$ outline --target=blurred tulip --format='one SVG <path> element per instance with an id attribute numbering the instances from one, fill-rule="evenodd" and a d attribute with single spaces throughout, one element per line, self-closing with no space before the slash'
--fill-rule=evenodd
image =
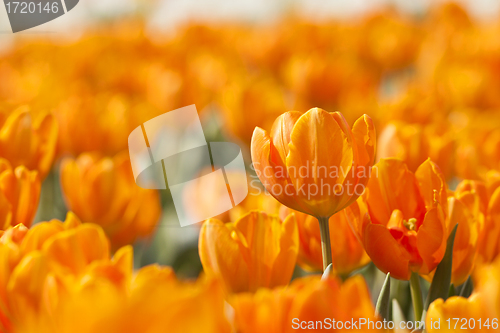
<path id="1" fill-rule="evenodd" d="M 276 216 L 269 215 L 254 210 L 233 223 L 225 223 L 211 218 L 204 223 L 200 232 L 199 245 L 199 254 L 205 273 L 209 276 L 214 276 L 222 280 L 228 292 L 253 292 L 262 287 L 270 288 L 287 284 L 291 279 L 295 266 L 298 250 L 298 238 L 296 221 L 293 215 L 286 218 L 283 222 Z"/>
<path id="2" fill-rule="evenodd" d="M 0 230 L 4 230 L 10 227 L 18 224 L 22 224 L 28 227 L 30 226 L 37 211 L 41 187 L 41 182 L 37 171 L 29 171 L 23 166 L 12 169 L 7 160 L 0 159 Z"/>
<path id="3" fill-rule="evenodd" d="M 468 299 L 462 297 L 454 296 L 445 301 L 441 298 L 433 302 L 429 307 L 426 318 L 426 332 L 456 332 L 460 330 L 460 327 L 467 327 L 467 332 L 482 332 L 486 328 L 479 328 L 479 323 L 475 321 L 481 320 L 483 324 L 487 318 L 482 317 L 480 301 L 477 297 L 473 296 Z M 469 327 L 469 321 L 472 321 L 471 327 Z M 439 323 L 439 326 L 435 326 Z"/>
<path id="4" fill-rule="evenodd" d="M 453 250 L 452 273 L 452 278 L 451 282 L 456 286 L 458 286 L 465 282 L 468 277 L 471 273 L 476 260 L 479 243 L 479 237 L 484 225 L 484 216 L 481 210 L 481 199 L 479 194 L 473 190 L 466 190 L 468 181 L 465 181 L 458 185 L 457 190 L 448 200 L 449 232 L 458 223 L 458 228 L 456 233 Z"/>
<path id="5" fill-rule="evenodd" d="M 354 203 L 329 219 L 330 231 L 330 239 L 332 255 L 332 268 L 334 273 L 342 276 L 346 276 L 353 271 L 369 263 L 370 259 L 366 254 L 363 247 L 350 227 L 349 220 L 361 220 L 363 215 L 357 202 Z M 295 214 L 297 222 L 299 238 L 299 250 L 297 262 L 302 268 L 308 271 L 322 271 L 322 254 L 320 229 L 316 219 L 309 215 L 282 206 L 279 214 L 282 218 L 292 213 Z"/>
<path id="6" fill-rule="evenodd" d="M 287 88 L 293 92 L 296 98 L 295 109 L 307 109 L 318 104 L 325 107 L 345 110 L 344 115 L 350 124 L 365 113 L 353 114 L 354 110 L 346 107 L 354 104 L 353 99 L 375 100 L 377 92 L 377 87 L 380 83 L 380 74 L 356 54 L 354 47 L 346 49 L 342 52 L 327 54 L 309 49 L 305 53 L 292 52 L 283 66 L 283 75 Z M 352 34 L 352 31 L 347 31 L 346 34 Z M 261 127 L 266 124 L 257 124 Z"/>
<path id="7" fill-rule="evenodd" d="M 500 187 L 498 187 L 491 196 L 488 203 L 485 224 L 480 237 L 479 256 L 481 262 L 490 263 L 499 257 L 500 251 Z"/>
<path id="8" fill-rule="evenodd" d="M 300 329 L 322 332 L 326 332 L 345 324 L 348 323 L 349 327 L 342 326 L 347 331 L 351 329 L 362 332 L 375 331 L 375 324 L 378 320 L 374 315 L 375 310 L 372 304 L 367 286 L 363 278 L 358 275 L 347 280 L 343 283 L 333 278 L 321 280 L 319 276 L 313 276 L 296 279 L 285 289 L 280 288 L 272 290 L 260 289 L 254 294 L 239 294 L 232 297 L 230 302 L 234 309 L 235 325 L 238 332 L 246 333 L 261 332 L 277 333 L 294 332 Z M 349 326 L 354 322 L 358 323 L 362 317 L 366 322 L 371 321 L 370 325 L 357 325 L 358 329 Z"/>
<path id="9" fill-rule="evenodd" d="M 493 262 L 500 253 L 500 214 L 498 208 L 500 205 L 500 184 L 495 183 L 494 173 L 490 173 L 489 184 L 479 181 L 467 180 L 463 181 L 458 185 L 455 193 L 459 194 L 470 212 L 472 212 L 479 230 L 479 235 L 477 243 L 477 256 L 475 260 L 477 265 L 487 264 Z"/>
<path id="10" fill-rule="evenodd" d="M 423 127 L 415 124 L 391 123 L 384 128 L 378 139 L 377 159 L 394 157 L 400 159 L 405 162 L 410 171 L 416 171 L 419 166 L 430 156 L 430 146 L 428 138 L 423 131 Z"/>
<path id="11" fill-rule="evenodd" d="M 45 305 L 43 298 L 47 288 L 46 283 L 51 274 L 60 274 L 64 276 L 80 276 L 91 264 L 109 257 L 109 243 L 101 228 L 93 224 L 82 225 L 74 215 L 69 213 L 64 223 L 56 220 L 41 223 L 28 230 L 21 224 L 7 230 L 0 238 L 1 265 L 0 278 L 0 295 L 1 303 L 5 305 L 0 309 L 0 323 L 8 332 L 15 327 L 21 328 L 36 321 Z"/>
<path id="12" fill-rule="evenodd" d="M 451 179 L 453 175 L 453 166 L 454 143 L 447 131 L 440 135 L 433 129 L 431 125 L 409 124 L 398 122 L 390 122 L 381 133 L 378 139 L 377 159 L 384 158 L 395 157 L 404 161 L 407 165 L 410 171 L 415 171 L 427 158 L 431 158 L 440 167 L 447 179 Z"/>
<path id="13" fill-rule="evenodd" d="M 359 43 L 362 53 L 368 60 L 377 64 L 379 68 L 388 71 L 400 69 L 411 64 L 414 60 L 417 54 L 421 40 L 421 36 L 415 26 L 412 22 L 395 13 L 382 12 L 369 16 L 360 28 L 361 32 L 361 40 Z"/>
<path id="14" fill-rule="evenodd" d="M 99 269 L 89 270 L 80 288 L 73 288 L 62 294 L 47 317 L 50 321 L 44 325 L 49 333 L 54 327 L 60 332 L 89 332 L 104 331 L 112 333 L 127 332 L 144 332 L 159 333 L 163 332 L 182 333 L 208 332 L 219 333 L 230 333 L 230 326 L 225 317 L 223 292 L 221 286 L 214 280 L 201 279 L 195 282 L 182 282 L 177 280 L 171 268 L 154 265 L 141 268 L 132 276 L 131 248 L 126 247 L 128 252 L 122 250 L 114 256 L 111 262 L 99 265 Z M 95 299 L 101 300 L 95 305 Z"/>
<path id="15" fill-rule="evenodd" d="M 241 140 L 246 144 L 250 144 L 252 133 L 256 126 L 261 126 L 270 127 L 275 119 L 287 108 L 284 89 L 268 76 L 247 79 L 245 75 L 239 75 L 233 83 L 224 88 L 221 103 L 222 114 L 225 120 L 224 127 L 229 133 Z"/>
<path id="16" fill-rule="evenodd" d="M 0 125 L 0 157 L 8 160 L 14 168 L 22 165 L 31 170 L 37 170 L 43 180 L 51 168 L 55 152 L 58 129 L 56 121 L 51 114 L 35 116 L 25 108 L 19 108 L 7 116 Z"/>
<path id="17" fill-rule="evenodd" d="M 101 227 L 94 224 L 83 224 L 70 212 L 65 222 L 54 220 L 38 224 L 29 230 L 20 224 L 1 233 L 0 240 L 0 305 L 0 329 L 4 332 L 48 333 L 53 332 L 94 332 L 103 330 L 107 332 L 182 332 L 230 332 L 224 312 L 224 300 L 221 286 L 216 281 L 203 279 L 195 283 L 184 283 L 177 280 L 171 268 L 154 265 L 143 267 L 134 274 L 132 246 L 121 247 L 110 259 L 110 245 Z M 196 315 L 197 321 L 190 320 Z"/>
<path id="18" fill-rule="evenodd" d="M 500 305 L 500 261 L 496 260 L 493 264 L 482 267 L 474 276 L 474 292 L 469 298 L 459 297 L 460 296 L 451 297 L 445 301 L 438 299 L 431 304 L 428 310 L 426 320 L 426 328 L 428 332 L 454 332 L 465 329 L 471 332 L 497 331 L 499 327 Z M 440 321 L 440 327 L 435 327 L 437 321 Z M 433 327 L 430 322 L 435 322 Z"/>
<path id="19" fill-rule="evenodd" d="M 79 218 L 86 222 L 92 222 L 101 225 L 109 237 L 114 248 L 127 244 L 132 244 L 136 238 L 151 235 L 160 217 L 161 209 L 158 191 L 142 189 L 135 184 L 128 155 L 125 151 L 112 158 L 105 157 L 101 158 L 96 154 L 82 154 L 76 160 L 68 158 L 64 159 L 61 165 L 61 184 L 64 196 L 69 209 L 73 211 Z"/>
<path id="20" fill-rule="evenodd" d="M 414 173 L 410 172 L 404 162 L 396 159 L 383 159 L 373 167 L 374 171 L 367 185 L 365 198 L 369 214 L 361 225 L 354 225 L 354 229 L 357 230 L 367 253 L 378 268 L 385 273 L 391 273 L 392 277 L 403 280 L 408 280 L 413 272 L 426 275 L 432 272 L 444 256 L 448 234 L 446 226 L 447 208 L 447 187 L 443 175 L 437 166 L 430 160 L 425 161 Z"/>

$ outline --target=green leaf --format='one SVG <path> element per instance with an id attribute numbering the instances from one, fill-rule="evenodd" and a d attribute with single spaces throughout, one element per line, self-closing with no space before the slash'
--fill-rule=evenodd
<path id="1" fill-rule="evenodd" d="M 448 298 L 452 297 L 457 295 L 456 289 L 454 285 L 452 284 L 451 283 L 448 294 Z"/>
<path id="2" fill-rule="evenodd" d="M 473 284 L 471 276 L 469 276 L 465 283 L 461 286 L 461 290 L 460 291 L 459 296 L 466 298 L 467 298 L 472 294 L 473 288 Z"/>
<path id="3" fill-rule="evenodd" d="M 389 272 L 386 276 L 385 280 L 379 295 L 376 305 L 375 315 L 380 317 L 389 321 L 390 319 L 390 291 L 391 281 L 390 274 Z"/>
<path id="4" fill-rule="evenodd" d="M 433 301 L 439 298 L 446 300 L 450 289 L 452 269 L 452 265 L 453 251 L 454 241 L 458 225 L 457 223 L 452 231 L 447 241 L 447 245 L 445 254 L 442 260 L 439 265 L 438 265 L 428 293 L 424 308 L 426 310 Z"/>

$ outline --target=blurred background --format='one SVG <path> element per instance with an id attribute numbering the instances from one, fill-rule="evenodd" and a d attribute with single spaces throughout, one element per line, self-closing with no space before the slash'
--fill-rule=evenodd
<path id="1" fill-rule="evenodd" d="M 0 149 L 3 155 L 13 144 L 9 135 L 16 135 L 16 142 L 38 137 L 39 146 L 27 145 L 45 162 L 35 165 L 43 180 L 39 206 L 33 222 L 64 218 L 72 210 L 81 220 L 102 225 L 116 247 L 133 243 L 136 268 L 155 262 L 173 267 L 181 277 L 196 277 L 201 271 L 197 245 L 199 225 L 180 228 L 168 191 L 150 191 L 138 189 L 130 175 L 127 147 L 128 134 L 143 122 L 163 113 L 195 103 L 201 118 L 207 141 L 232 141 L 244 148 L 246 164 L 250 165 L 249 144 L 255 125 L 269 130 L 275 118 L 287 110 L 305 111 L 312 107 L 320 107 L 328 111 L 341 111 L 351 125 L 364 112 L 375 120 L 378 135 L 378 157 L 395 156 L 404 159 L 412 170 L 430 156 L 442 168 L 452 189 L 461 179 L 485 179 L 499 176 L 492 171 L 500 169 L 500 2 L 493 0 L 449 2 L 396 0 L 310 1 L 229 1 L 81 0 L 77 7 L 58 19 L 26 31 L 12 34 L 4 7 L 0 9 Z M 221 218 L 227 222 L 235 219 L 241 212 L 258 208 L 277 213 L 271 198 L 258 201 L 252 198 Z M 15 129 L 15 124 L 30 122 L 30 133 Z M 383 275 L 371 282 L 379 287 Z M 307 274 L 298 267 L 296 275 Z M 11 156 L 17 156 L 16 148 L 15 144 Z M 56 125 L 49 125 L 49 115 Z M 374 265 L 364 269 L 374 272 Z"/>

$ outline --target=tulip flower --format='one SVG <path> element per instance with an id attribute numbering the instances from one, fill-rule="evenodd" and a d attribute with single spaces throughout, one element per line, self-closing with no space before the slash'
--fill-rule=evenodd
<path id="1" fill-rule="evenodd" d="M 314 216 L 319 220 L 322 237 L 323 259 L 324 270 L 331 262 L 331 257 L 329 240 L 328 219 L 333 215 L 351 204 L 362 194 L 373 164 L 375 148 L 375 130 L 371 119 L 365 115 L 358 119 L 351 130 L 340 113 L 329 113 L 315 107 L 304 114 L 296 111 L 287 112 L 276 119 L 270 133 L 258 127 L 254 131 L 251 148 L 253 165 L 261 181 L 269 193 L 287 207 Z"/>
<path id="2" fill-rule="evenodd" d="M 352 230 L 348 220 L 352 219 L 361 220 L 363 215 L 357 202 L 354 203 L 329 219 L 329 226 L 334 232 L 330 233 L 330 239 L 332 255 L 332 269 L 337 275 L 346 276 L 353 271 L 365 265 L 370 261 L 356 235 Z M 299 250 L 297 262 L 302 268 L 308 271 L 322 271 L 322 260 L 321 239 L 319 226 L 315 218 L 309 215 L 281 206 L 280 215 L 283 218 L 291 213 L 295 214 L 297 222 L 299 238 Z"/>
<path id="3" fill-rule="evenodd" d="M 487 327 L 479 328 L 479 319 L 483 324 L 487 318 L 481 316 L 480 298 L 473 296 L 468 299 L 456 296 L 454 297 L 450 297 L 446 302 L 441 299 L 434 301 L 430 306 L 426 318 L 426 332 L 456 332 L 460 330 L 460 327 L 467 327 L 467 332 L 482 332 Z M 469 327 L 469 321 L 472 322 L 471 327 Z"/>
<path id="4" fill-rule="evenodd" d="M 0 301 L 7 306 L 1 310 L 0 324 L 7 328 L 13 325 L 27 325 L 37 318 L 44 306 L 43 302 L 44 292 L 48 291 L 46 284 L 51 274 L 66 276 L 78 276 L 94 263 L 109 258 L 109 242 L 101 228 L 93 224 L 82 225 L 74 215 L 69 213 L 65 223 L 55 220 L 38 224 L 29 230 L 20 224 L 5 231 L 0 238 L 1 266 L 0 277 Z"/>
<path id="5" fill-rule="evenodd" d="M 478 254 L 478 261 L 481 263 L 491 263 L 497 258 L 500 253 L 500 186 L 495 189 L 495 186 L 490 186 L 491 195 L 483 194 L 482 201 L 486 211 L 485 213 L 486 217 L 484 221 L 484 225 L 481 230 L 481 233 L 479 237 Z M 484 190 L 483 193 L 488 192 L 488 190 Z"/>
<path id="6" fill-rule="evenodd" d="M 425 161 L 414 173 L 410 172 L 404 162 L 396 159 L 383 159 L 374 166 L 374 171 L 368 183 L 364 199 L 367 205 L 369 214 L 362 224 L 352 226 L 359 232 L 361 240 L 367 253 L 377 267 L 385 273 L 391 273 L 392 277 L 403 280 L 409 280 L 413 272 L 426 275 L 432 272 L 444 256 L 448 234 L 446 226 L 447 208 L 447 187 L 443 176 L 438 167 L 430 160 Z"/>
<path id="7" fill-rule="evenodd" d="M 151 235 L 159 219 L 161 212 L 158 192 L 154 190 L 148 190 L 140 188 L 134 182 L 129 158 L 127 153 L 121 153 L 112 158 L 101 158 L 95 154 L 82 154 L 76 159 L 66 158 L 61 165 L 61 185 L 68 208 L 74 212 L 83 222 L 92 222 L 101 225 L 110 238 L 114 248 L 131 243 L 137 238 Z"/>
<path id="8" fill-rule="evenodd" d="M 428 310 L 426 320 L 426 330 L 429 332 L 455 332 L 461 330 L 465 330 L 472 332 L 497 331 L 500 326 L 499 320 L 500 312 L 500 305 L 498 301 L 500 298 L 499 288 L 500 274 L 500 261 L 496 260 L 493 264 L 481 267 L 474 276 L 474 292 L 470 297 L 466 298 L 457 296 L 449 298 L 445 301 L 438 299 L 431 304 Z"/>
<path id="9" fill-rule="evenodd" d="M 454 240 L 452 268 L 452 277 L 451 281 L 456 287 L 465 282 L 472 271 L 477 257 L 479 238 L 484 222 L 484 215 L 479 211 L 480 199 L 476 192 L 462 191 L 457 191 L 448 199 L 449 215 L 449 229 L 458 224 L 456 235 Z"/>
<path id="10" fill-rule="evenodd" d="M 132 263 L 125 257 L 131 253 L 116 253 L 111 262 L 100 265 L 99 269 L 90 269 L 81 283 L 81 287 L 68 290 L 66 295 L 62 295 L 49 314 L 41 317 L 52 320 L 42 326 L 48 328 L 46 332 L 54 331 L 69 332 L 87 332 L 104 331 L 112 333 L 141 331 L 156 333 L 166 332 L 183 333 L 207 332 L 212 333 L 231 333 L 230 327 L 224 312 L 225 303 L 223 290 L 218 281 L 202 278 L 194 282 L 182 282 L 177 279 L 171 268 L 155 265 L 143 267 L 132 276 Z M 96 304 L 95 299 L 101 300 Z"/>
<path id="11" fill-rule="evenodd" d="M 222 92 L 221 105 L 222 116 L 224 117 L 225 123 L 224 129 L 248 145 L 251 139 L 253 130 L 257 126 L 271 126 L 275 118 L 281 114 L 286 107 L 285 93 L 281 87 L 274 80 L 267 76 L 248 79 L 248 75 L 236 75 L 235 82 L 225 87 Z"/>
<path id="12" fill-rule="evenodd" d="M 454 143 L 449 132 L 441 133 L 435 133 L 438 131 L 430 125 L 423 126 L 419 124 L 409 124 L 401 122 L 390 122 L 381 133 L 378 139 L 377 152 L 377 159 L 384 158 L 395 157 L 403 160 L 411 171 L 416 171 L 418 167 L 429 157 L 439 165 L 448 180 L 453 176 L 453 163 Z"/>
<path id="13" fill-rule="evenodd" d="M 94 224 L 82 224 L 73 213 L 69 213 L 65 222 L 55 220 L 40 223 L 29 230 L 20 224 L 0 233 L 0 301 L 2 305 L 0 312 L 0 330 L 8 332 L 93 332 L 97 331 L 116 332 L 131 331 L 166 332 L 229 332 L 229 325 L 224 314 L 224 301 L 222 287 L 217 281 L 205 279 L 192 283 L 178 282 L 171 268 L 155 265 L 143 267 L 134 274 L 132 246 L 127 246 L 119 249 L 111 259 L 109 241 L 101 227 Z M 189 320 L 196 315 L 197 321 Z"/>
<path id="14" fill-rule="evenodd" d="M 19 166 L 13 169 L 7 160 L 0 159 L 0 230 L 4 230 L 9 227 L 21 224 L 30 227 L 37 210 L 41 187 L 41 182 L 37 171 L 29 171 L 23 166 Z"/>
<path id="15" fill-rule="evenodd" d="M 490 173 L 490 178 L 487 183 L 479 181 L 467 180 L 462 181 L 457 187 L 455 193 L 461 196 L 464 203 L 467 207 L 467 210 L 472 213 L 478 229 L 479 234 L 476 249 L 477 255 L 474 260 L 479 265 L 491 263 L 495 260 L 500 252 L 500 244 L 499 240 L 500 234 L 500 214 L 498 208 L 500 205 L 500 184 L 495 181 L 494 173 Z M 467 238 L 473 235 L 467 233 Z M 462 251 L 462 255 L 466 253 Z M 455 265 L 455 257 L 454 259 L 454 267 Z"/>
<path id="16" fill-rule="evenodd" d="M 234 223 L 224 223 L 215 219 L 205 221 L 200 232 L 199 245 L 200 258 L 205 272 L 208 276 L 213 276 L 222 280 L 228 292 L 253 292 L 262 287 L 270 288 L 287 284 L 291 279 L 295 265 L 298 251 L 298 236 L 295 218 L 292 214 L 282 222 L 277 216 L 268 215 L 257 211 L 253 211 L 241 217 Z"/>
<path id="17" fill-rule="evenodd" d="M 341 327 L 346 330 L 352 329 L 361 332 L 376 331 L 375 324 L 378 320 L 374 315 L 375 310 L 372 304 L 367 286 L 363 278 L 359 275 L 348 279 L 342 284 L 337 279 L 329 278 L 322 280 L 317 275 L 294 280 L 287 289 L 279 288 L 273 290 L 261 289 L 254 294 L 242 293 L 231 297 L 229 301 L 234 309 L 235 325 L 238 332 L 247 333 L 260 332 L 279 333 L 294 332 L 301 329 L 316 330 L 324 332 L 339 328 L 346 323 L 358 322 L 360 318 L 373 322 L 370 327 L 366 324 L 360 327 Z"/>
<path id="18" fill-rule="evenodd" d="M 377 64 L 378 69 L 389 71 L 400 69 L 411 64 L 414 60 L 418 52 L 422 37 L 418 32 L 416 27 L 413 23 L 402 16 L 395 13 L 385 12 L 379 12 L 368 16 L 364 21 L 360 28 L 361 32 L 359 47 L 362 54 L 369 61 Z"/>
<path id="19" fill-rule="evenodd" d="M 25 108 L 19 108 L 13 112 L 2 122 L 0 122 L 0 157 L 8 160 L 14 168 L 22 165 L 31 170 L 35 170 L 39 172 L 40 178 L 44 179 L 51 168 L 55 152 L 58 128 L 55 118 L 49 114 L 35 116 Z"/>

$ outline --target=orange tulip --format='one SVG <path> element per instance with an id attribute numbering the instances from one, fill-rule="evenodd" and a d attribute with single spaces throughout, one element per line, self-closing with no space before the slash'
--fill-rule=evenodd
<path id="1" fill-rule="evenodd" d="M 360 275 L 347 279 L 342 285 L 337 279 L 331 278 L 322 281 L 319 276 L 312 276 L 294 280 L 288 288 L 284 289 L 280 288 L 272 290 L 261 289 L 254 294 L 239 294 L 232 297 L 230 302 L 234 309 L 235 325 L 238 332 L 247 333 L 259 332 L 278 333 L 293 332 L 304 329 L 313 330 L 320 332 L 330 332 L 334 328 L 339 328 L 341 323 L 346 331 L 351 330 L 365 332 L 376 330 L 374 326 L 378 319 L 374 317 L 374 310 L 366 283 Z M 361 318 L 366 322 L 362 327 L 358 322 Z M 351 326 L 353 322 L 357 322 L 357 328 Z M 370 320 L 372 326 L 367 325 Z M 346 322 L 349 327 L 345 326 Z"/>
<path id="2" fill-rule="evenodd" d="M 426 332 L 457 332 L 461 330 L 461 327 L 467 328 L 467 332 L 483 332 L 483 328 L 485 331 L 487 327 L 479 328 L 479 319 L 483 324 L 487 318 L 482 317 L 480 299 L 474 295 L 468 299 L 456 296 L 450 298 L 444 302 L 443 299 L 438 299 L 431 304 L 428 310 L 426 318 Z M 471 326 L 469 328 L 469 322 L 472 322 Z"/>
<path id="3" fill-rule="evenodd" d="M 448 234 L 446 226 L 447 206 L 447 188 L 445 180 L 438 167 L 432 162 L 428 160 L 421 165 L 415 173 L 410 172 L 404 162 L 396 159 L 382 159 L 375 167 L 367 186 L 364 198 L 368 207 L 369 217 L 365 219 L 361 225 L 353 225 L 358 233 L 366 251 L 376 266 L 385 273 L 390 272 L 392 277 L 408 281 L 413 271 L 424 275 L 431 273 L 442 259 L 444 255 Z"/>
<path id="4" fill-rule="evenodd" d="M 130 244 L 137 238 L 151 235 L 159 219 L 161 212 L 158 192 L 154 190 L 148 190 L 140 188 L 134 182 L 129 158 L 127 153 L 121 153 L 112 158 L 101 158 L 95 154 L 82 154 L 76 160 L 67 158 L 61 164 L 61 184 L 67 205 L 79 218 L 86 222 L 92 222 L 101 225 L 106 232 L 115 248 L 125 244 Z"/>
<path id="5" fill-rule="evenodd" d="M 35 116 L 25 108 L 19 108 L 6 117 L 3 122 L 0 122 L 0 157 L 5 158 L 15 167 L 23 165 L 31 170 L 37 170 L 43 180 L 51 168 L 55 152 L 58 128 L 55 118 L 51 114 Z"/>
<path id="6" fill-rule="evenodd" d="M 479 232 L 479 236 L 477 242 L 477 256 L 475 260 L 478 265 L 492 263 L 497 257 L 500 252 L 500 212 L 498 208 L 500 205 L 500 183 L 496 182 L 495 173 L 489 173 L 490 177 L 487 183 L 479 181 L 466 180 L 461 182 L 457 187 L 456 192 L 466 199 L 465 202 L 469 211 L 473 213 L 474 217 L 477 221 L 477 225 Z"/>
<path id="7" fill-rule="evenodd" d="M 481 196 L 482 200 L 482 205 L 485 217 L 481 232 L 479 239 L 478 252 L 478 261 L 481 263 L 491 263 L 499 256 L 500 252 L 500 186 L 492 184 L 486 188 L 482 188 Z M 479 188 L 481 185 L 477 185 Z M 487 186 L 483 185 L 481 186 L 485 187 Z"/>
<path id="8" fill-rule="evenodd" d="M 275 118 L 281 114 L 286 107 L 285 93 L 283 89 L 270 77 L 265 76 L 248 79 L 248 75 L 238 74 L 233 83 L 224 88 L 221 102 L 221 108 L 225 123 L 224 129 L 234 136 L 241 140 L 246 144 L 250 143 L 253 131 L 256 126 L 271 126 Z"/>
<path id="9" fill-rule="evenodd" d="M 474 292 L 469 298 L 457 297 L 452 297 L 445 301 L 438 299 L 431 304 L 428 310 L 426 320 L 426 330 L 429 332 L 455 332 L 463 330 L 470 332 L 499 331 L 500 325 L 499 321 L 500 311 L 500 261 L 496 260 L 492 265 L 484 266 L 474 275 Z M 436 326 L 439 321 L 441 327 Z"/>
<path id="10" fill-rule="evenodd" d="M 37 210 L 41 187 L 41 183 L 37 171 L 29 171 L 23 166 L 12 169 L 8 161 L 0 158 L 0 230 L 4 230 L 10 227 L 21 223 L 30 227 Z"/>
<path id="11" fill-rule="evenodd" d="M 365 265 L 370 261 L 357 237 L 353 232 L 349 224 L 349 220 L 361 220 L 363 215 L 357 202 L 351 205 L 329 219 L 330 231 L 330 239 L 332 255 L 332 268 L 335 273 L 339 275 L 347 275 L 353 271 Z M 281 218 L 294 212 L 297 221 L 299 240 L 299 250 L 297 262 L 302 268 L 308 271 L 321 271 L 322 267 L 322 257 L 320 229 L 316 219 L 309 215 L 282 206 L 280 213 Z"/>
<path id="12" fill-rule="evenodd" d="M 72 289 L 65 290 L 47 315 L 41 316 L 43 321 L 41 327 L 45 328 L 45 332 L 99 332 L 103 331 L 111 333 L 130 332 L 144 332 L 159 333 L 163 332 L 182 333 L 208 332 L 215 333 L 230 333 L 230 327 L 224 313 L 224 295 L 221 286 L 215 280 L 201 279 L 195 282 L 183 282 L 177 280 L 171 268 L 155 265 L 143 267 L 133 275 L 132 268 L 131 248 L 125 247 L 126 251 L 120 251 L 113 258 L 93 269 L 89 267 L 88 272 Z M 41 331 L 32 329 L 33 333 Z"/>
<path id="13" fill-rule="evenodd" d="M 452 283 L 456 286 L 461 285 L 468 277 L 473 270 L 477 255 L 477 251 L 479 243 L 479 236 L 483 228 L 484 222 L 484 216 L 481 211 L 481 199 L 479 194 L 473 190 L 467 189 L 469 181 L 464 181 L 458 185 L 457 191 L 448 199 L 449 215 L 448 229 L 452 228 L 458 223 L 458 227 L 454 242 L 452 268 Z"/>
<path id="14" fill-rule="evenodd" d="M 205 272 L 208 276 L 215 276 L 223 281 L 227 291 L 232 292 L 256 291 L 260 286 L 269 288 L 287 284 L 291 279 L 295 265 L 298 251 L 298 236 L 295 218 L 292 214 L 282 222 L 277 216 L 268 215 L 257 211 L 253 211 L 243 216 L 235 222 L 225 224 L 219 220 L 211 219 L 205 221 L 200 232 L 199 245 L 200 258 Z"/>
<path id="15" fill-rule="evenodd" d="M 448 180 L 453 176 L 453 165 L 454 142 L 451 135 L 447 130 L 442 133 L 437 133 L 436 129 L 429 125 L 412 124 L 408 124 L 401 122 L 390 122 L 381 133 L 378 139 L 377 156 L 378 159 L 383 158 L 395 157 L 403 160 L 411 171 L 416 171 L 418 167 L 429 157 L 439 165 Z"/>
<path id="16" fill-rule="evenodd" d="M 269 134 L 264 130 L 257 127 L 254 132 L 252 140 L 252 157 L 253 165 L 260 179 L 268 191 L 279 201 L 288 207 L 316 217 L 328 218 L 355 201 L 361 192 L 354 189 L 363 188 L 368 180 L 368 173 L 374 159 L 375 143 L 375 131 L 371 119 L 366 115 L 358 119 L 351 130 L 340 113 L 329 113 L 315 107 L 304 114 L 294 111 L 288 112 L 277 118 Z"/>
<path id="17" fill-rule="evenodd" d="M 10 327 L 22 326 L 36 320 L 44 305 L 43 299 L 47 280 L 51 274 L 59 274 L 65 276 L 82 274 L 91 264 L 109 257 L 109 243 L 100 227 L 90 224 L 83 226 L 73 214 L 69 213 L 64 223 L 55 220 L 38 224 L 29 230 L 20 224 L 5 231 L 0 238 L 1 265 L 0 276 L 0 300 L 3 305 L 0 311 L 0 323 L 8 332 Z"/>
<path id="18" fill-rule="evenodd" d="M 29 230 L 20 225 L 1 232 L 0 240 L 0 331 L 5 332 L 47 333 L 52 332 L 80 332 L 84 333 L 102 331 L 117 333 L 126 331 L 169 332 L 229 332 L 229 325 L 225 317 L 223 291 L 217 281 L 202 279 L 194 283 L 185 283 L 177 280 L 171 268 L 154 265 L 142 268 L 134 274 L 133 269 L 133 253 L 131 245 L 121 248 L 110 259 L 110 245 L 101 226 L 89 223 L 83 224 L 70 212 L 65 222 L 54 220 L 38 224 Z"/>

